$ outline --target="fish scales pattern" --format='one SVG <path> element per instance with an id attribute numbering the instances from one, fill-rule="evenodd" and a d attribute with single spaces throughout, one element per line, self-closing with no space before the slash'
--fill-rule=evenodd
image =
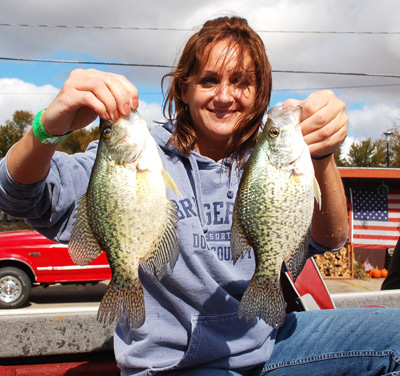
<path id="1" fill-rule="evenodd" d="M 100 304 L 97 319 L 102 322 L 111 322 L 124 315 L 131 327 L 137 328 L 144 324 L 145 316 L 145 306 L 143 290 L 139 277 L 139 268 L 142 267 L 147 273 L 160 279 L 166 274 L 169 264 L 172 271 L 179 255 L 176 230 L 177 224 L 175 208 L 167 198 L 163 172 L 155 142 L 151 137 L 143 120 L 135 115 L 132 120 L 113 124 L 111 134 L 116 140 L 100 140 L 98 152 L 87 192 L 79 205 L 70 244 L 70 253 L 72 258 L 87 263 L 93 259 L 95 254 L 105 250 L 111 269 L 112 277 L 106 292 Z"/>
<path id="2" fill-rule="evenodd" d="M 270 161 L 271 147 L 268 137 L 268 123 L 246 166 L 239 188 L 235 204 L 231 234 L 231 241 L 232 251 L 235 262 L 251 246 L 254 250 L 256 261 L 256 268 L 250 283 L 241 300 L 239 307 L 239 317 L 244 317 L 248 320 L 260 317 L 275 328 L 283 325 L 285 318 L 285 304 L 280 285 L 280 274 L 283 260 L 295 279 L 306 261 L 313 209 L 314 190 L 312 166 L 308 150 L 305 146 L 296 156 L 296 149 L 293 144 L 294 156 L 286 163 L 277 164 Z M 286 142 L 294 142 L 305 143 L 300 134 L 292 139 L 288 136 Z M 282 136 L 294 131 L 290 129 L 280 129 Z M 277 147 L 274 157 L 281 152 Z M 288 125 L 293 127 L 298 123 Z"/>

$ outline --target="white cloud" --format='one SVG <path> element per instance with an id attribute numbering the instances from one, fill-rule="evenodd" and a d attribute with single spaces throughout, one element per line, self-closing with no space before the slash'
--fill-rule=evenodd
<path id="1" fill-rule="evenodd" d="M 16 8 L 14 0 L 3 0 L 0 23 L 64 25 L 92 25 L 149 28 L 197 28 L 208 19 L 227 14 L 235 14 L 246 18 L 255 30 L 312 31 L 398 31 L 398 15 L 400 11 L 400 2 L 396 0 L 264 0 L 219 0 L 167 1 L 147 0 L 142 6 L 131 0 L 119 0 L 111 10 L 109 0 L 60 0 L 53 2 L 42 0 L 21 0 Z M 69 53 L 78 59 L 86 56 L 103 61 L 119 61 L 131 63 L 174 64 L 187 38 L 191 35 L 191 31 L 113 30 L 61 28 L 1 27 L 0 40 L 0 56 L 35 58 L 51 58 L 61 53 Z M 274 70 L 295 70 L 400 74 L 400 64 L 399 35 L 272 33 L 260 32 Z M 356 138 L 377 138 L 391 125 L 393 116 L 399 117 L 396 108 L 400 108 L 399 78 L 388 78 L 330 75 L 287 74 L 275 73 L 273 84 L 273 89 L 303 89 L 334 88 L 338 96 L 346 102 L 350 118 L 350 135 Z M 2 94 L 0 98 L 0 123 L 18 109 L 39 109 L 49 103 L 49 98 L 42 95 L 20 97 L 16 95 L 6 96 Z M 161 78 L 168 70 L 152 68 L 124 68 L 104 66 L 100 68 L 121 71 L 135 84 L 143 86 L 159 87 Z M 141 111 L 152 113 L 148 119 L 158 119 L 161 112 L 156 116 L 159 104 Z M 52 76 L 44 70 L 40 75 L 51 83 Z M 311 93 L 307 90 L 300 94 L 305 97 Z M 34 82 L 28 78 L 24 74 L 24 80 Z M 353 89 L 340 89 L 349 86 Z M 0 93 L 5 90 L 0 86 Z M 2 100 L 7 97 L 7 104 Z"/>
<path id="2" fill-rule="evenodd" d="M 31 83 L 22 81 L 22 80 L 15 78 L 0 78 L 0 124 L 4 125 L 6 120 L 11 120 L 15 111 L 20 110 L 31 111 L 34 115 L 39 111 L 47 106 L 55 96 L 58 90 L 58 89 L 51 85 L 37 86 Z"/>
<path id="3" fill-rule="evenodd" d="M 392 103 L 380 103 L 378 104 L 364 105 L 362 108 L 349 111 L 349 121 L 353 134 L 356 135 L 359 140 L 370 138 L 374 141 L 380 138 L 384 138 L 383 133 L 394 127 L 394 124 L 399 122 L 400 116 L 400 107 Z"/>
<path id="4" fill-rule="evenodd" d="M 155 122 L 164 122 L 165 120 L 162 115 L 162 108 L 160 104 L 158 103 L 147 103 L 143 101 L 140 101 L 138 111 L 140 114 L 146 121 L 149 126 L 153 126 Z"/>
<path id="5" fill-rule="evenodd" d="M 31 83 L 15 78 L 0 78 L 0 109 L 0 125 L 4 125 L 7 120 L 11 120 L 15 111 L 20 110 L 31 111 L 34 115 L 40 110 L 47 107 L 56 95 L 58 89 L 51 85 L 37 86 Z M 163 121 L 161 104 L 157 103 L 147 103 L 144 101 L 140 101 L 139 106 L 139 112 L 150 126 L 156 121 Z M 98 126 L 98 119 L 91 124 L 91 126 Z"/>

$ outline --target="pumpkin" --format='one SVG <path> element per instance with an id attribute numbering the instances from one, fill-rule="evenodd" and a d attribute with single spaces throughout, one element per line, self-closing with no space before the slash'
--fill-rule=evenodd
<path id="1" fill-rule="evenodd" d="M 381 270 L 381 276 L 382 278 L 386 278 L 388 274 L 388 270 L 384 268 L 384 269 Z"/>
<path id="2" fill-rule="evenodd" d="M 368 277 L 371 278 L 372 278 L 373 273 L 373 269 L 371 269 L 368 273 Z"/>
<path id="3" fill-rule="evenodd" d="M 372 277 L 375 278 L 381 278 L 382 274 L 380 269 L 374 269 L 372 272 Z"/>

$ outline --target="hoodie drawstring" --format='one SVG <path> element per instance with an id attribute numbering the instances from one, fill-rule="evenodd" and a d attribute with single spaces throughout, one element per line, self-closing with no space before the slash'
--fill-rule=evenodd
<path id="1" fill-rule="evenodd" d="M 230 199 L 232 199 L 234 196 L 234 192 L 232 188 L 232 169 L 230 169 L 229 174 L 229 185 L 227 193 L 227 197 Z"/>
<path id="2" fill-rule="evenodd" d="M 190 163 L 194 182 L 194 189 L 195 191 L 197 208 L 200 222 L 204 233 L 207 233 L 208 229 L 206 223 L 206 217 L 204 211 L 203 199 L 201 190 L 201 186 L 200 175 L 198 166 L 197 162 L 195 158 L 191 153 L 188 158 Z"/>

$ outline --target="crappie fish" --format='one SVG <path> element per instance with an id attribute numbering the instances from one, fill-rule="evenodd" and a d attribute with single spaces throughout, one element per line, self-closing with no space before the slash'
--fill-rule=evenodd
<path id="1" fill-rule="evenodd" d="M 320 204 L 320 190 L 315 177 L 308 147 L 303 138 L 300 127 L 301 107 L 278 106 L 268 110 L 268 120 L 246 165 L 241 179 L 234 207 L 231 235 L 231 246 L 234 263 L 251 248 L 253 248 L 256 261 L 256 268 L 250 283 L 241 300 L 238 312 L 239 318 L 245 316 L 247 321 L 251 319 L 262 318 L 273 327 L 277 328 L 283 325 L 285 318 L 285 304 L 280 284 L 280 274 L 283 261 L 295 280 L 306 262 L 314 205 L 314 196 Z"/>
<path id="2" fill-rule="evenodd" d="M 145 322 L 145 306 L 143 288 L 139 279 L 139 265 L 148 273 L 161 279 L 167 271 L 167 264 L 173 269 L 179 255 L 179 249 L 177 241 L 177 220 L 175 207 L 166 197 L 166 184 L 178 194 L 178 190 L 169 175 L 164 171 L 155 141 L 150 134 L 146 122 L 134 110 L 128 117 L 119 119 L 116 123 L 100 120 L 100 139 L 98 149 L 87 192 L 80 201 L 75 215 L 76 219 L 69 245 L 69 252 L 73 261 L 80 265 L 86 265 L 105 251 L 111 268 L 112 277 L 99 308 L 97 317 L 100 322 L 106 322 L 108 316 L 110 323 L 124 314 L 132 328 L 139 328 Z"/>

